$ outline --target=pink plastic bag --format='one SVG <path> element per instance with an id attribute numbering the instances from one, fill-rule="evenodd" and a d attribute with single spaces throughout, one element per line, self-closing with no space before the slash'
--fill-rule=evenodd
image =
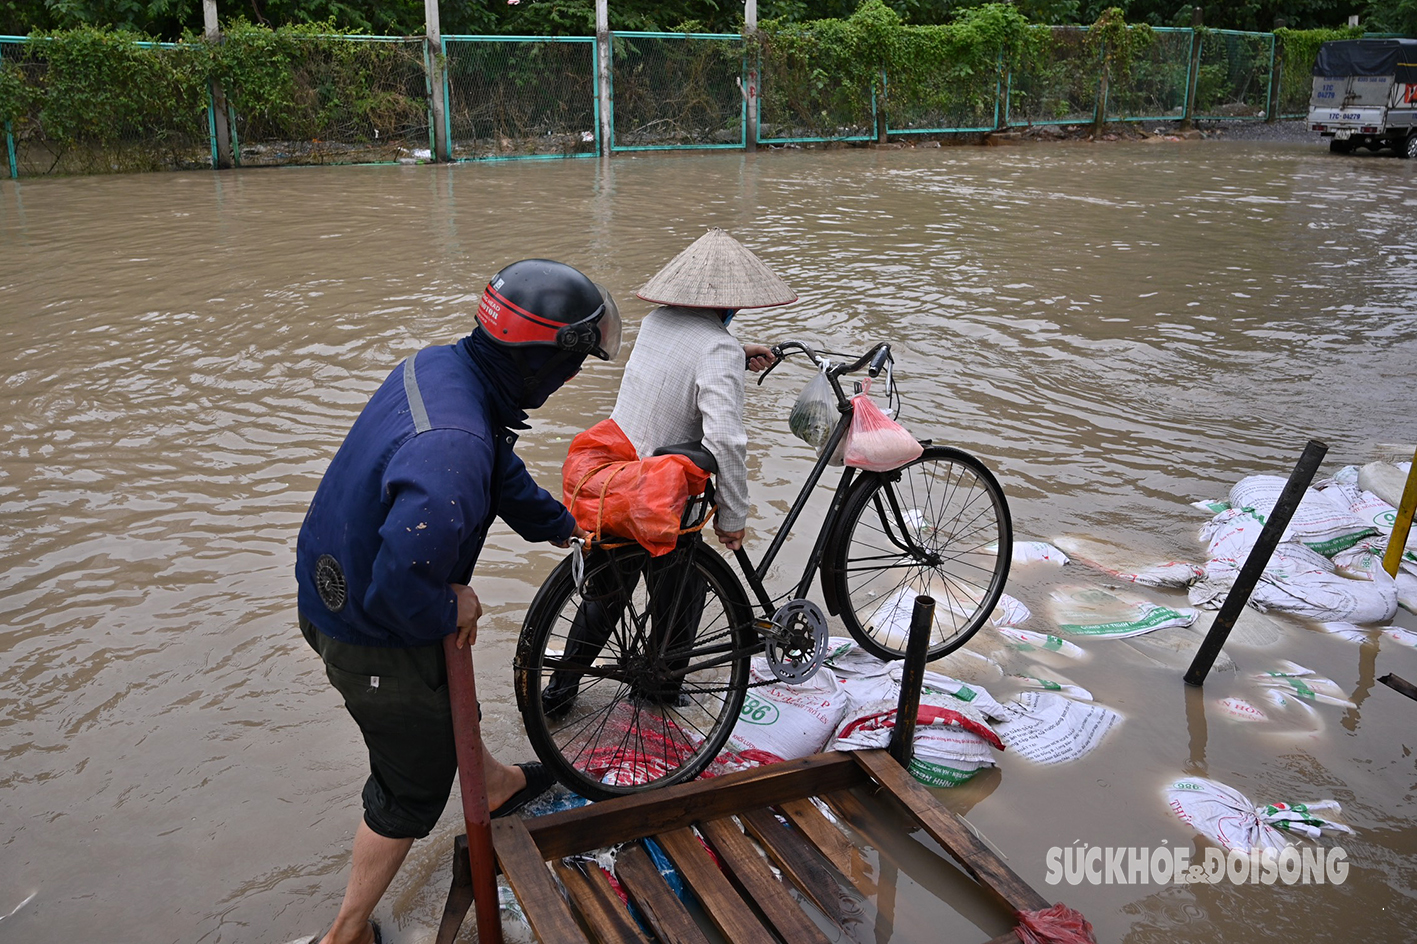
<path id="1" fill-rule="evenodd" d="M 1081 913 L 1059 903 L 1049 908 L 1031 912 L 1025 911 L 1017 913 L 1019 923 L 1015 928 L 1015 933 L 1022 944 L 1096 944 L 1093 928 Z"/>
<path id="2" fill-rule="evenodd" d="M 854 410 L 850 428 L 845 439 L 844 460 L 846 465 L 871 471 L 884 472 L 897 468 L 921 456 L 924 448 L 906 429 L 886 416 L 870 398 L 866 390 L 851 399 Z"/>

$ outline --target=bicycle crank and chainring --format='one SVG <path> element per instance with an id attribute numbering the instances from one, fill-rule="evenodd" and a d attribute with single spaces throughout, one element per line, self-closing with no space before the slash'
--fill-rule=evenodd
<path id="1" fill-rule="evenodd" d="M 815 603 L 801 598 L 789 601 L 777 610 L 773 617 L 775 632 L 765 637 L 765 655 L 769 668 L 777 679 L 789 684 L 802 683 L 813 677 L 824 661 L 828 646 L 827 618 Z"/>

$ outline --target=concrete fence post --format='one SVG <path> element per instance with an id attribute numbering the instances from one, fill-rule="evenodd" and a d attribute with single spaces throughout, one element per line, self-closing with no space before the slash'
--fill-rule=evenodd
<path id="1" fill-rule="evenodd" d="M 746 96 L 746 107 L 745 150 L 751 152 L 757 149 L 758 118 L 759 110 L 759 61 L 757 55 L 757 0 L 745 0 L 745 24 L 744 28 L 745 54 L 747 58 L 746 85 L 744 92 Z"/>
<path id="2" fill-rule="evenodd" d="M 424 0 L 426 37 L 428 52 L 429 82 L 433 130 L 433 160 L 446 163 L 452 160 L 451 145 L 448 134 L 447 109 L 444 75 L 446 64 L 441 35 L 438 0 Z"/>
<path id="3" fill-rule="evenodd" d="M 611 85 L 611 61 L 612 52 L 608 16 L 608 0 L 596 0 L 596 46 L 598 111 L 599 125 L 598 132 L 600 155 L 608 158 L 612 152 L 613 123 Z"/>
<path id="4" fill-rule="evenodd" d="M 210 127 L 214 138 L 214 153 L 215 169 L 230 169 L 234 164 L 228 104 L 224 89 L 219 81 L 213 79 L 209 85 L 211 117 Z M 219 24 L 216 0 L 203 0 L 204 36 L 207 42 L 214 45 L 222 41 Z"/>

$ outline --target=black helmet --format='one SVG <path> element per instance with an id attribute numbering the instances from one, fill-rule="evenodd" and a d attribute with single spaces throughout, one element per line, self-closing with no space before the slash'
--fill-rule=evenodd
<path id="1" fill-rule="evenodd" d="M 532 259 L 515 262 L 499 271 L 490 281 L 477 307 L 477 322 L 491 340 L 506 347 L 550 347 L 573 354 L 593 355 L 608 361 L 617 357 L 621 342 L 621 323 L 617 307 L 610 293 L 572 266 L 550 260 Z"/>

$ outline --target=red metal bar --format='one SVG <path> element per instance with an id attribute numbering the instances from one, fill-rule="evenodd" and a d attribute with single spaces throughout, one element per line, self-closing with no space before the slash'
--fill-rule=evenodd
<path id="1" fill-rule="evenodd" d="M 469 856 L 477 918 L 478 940 L 484 944 L 503 944 L 496 876 L 496 866 L 485 781 L 478 705 L 470 646 L 459 650 L 456 645 L 456 634 L 449 634 L 443 640 L 457 756 L 461 796 L 467 831 Z"/>

